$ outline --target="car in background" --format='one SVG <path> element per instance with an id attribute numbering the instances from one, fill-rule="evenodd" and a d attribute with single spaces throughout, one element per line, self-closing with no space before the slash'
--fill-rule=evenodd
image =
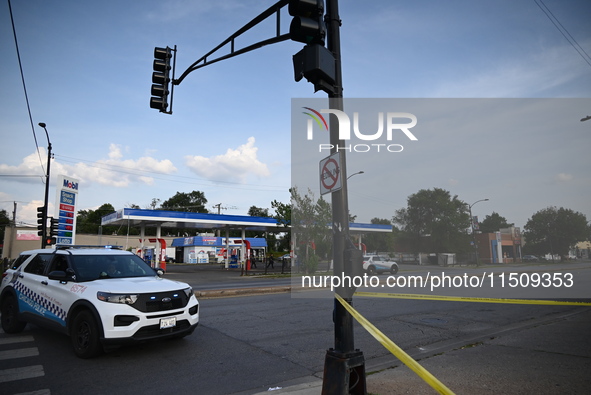
<path id="1" fill-rule="evenodd" d="M 116 249 L 76 246 L 59 246 L 55 249 L 40 249 L 23 252 L 3 275 L 0 285 L 0 323 L 5 333 L 20 333 L 28 322 L 50 328 L 69 335 L 74 352 L 79 358 L 89 358 L 99 355 L 106 349 L 125 344 L 165 338 L 179 338 L 192 334 L 199 322 L 199 305 L 192 288 L 188 284 L 161 278 L 162 272 L 158 272 L 133 253 Z"/>
<path id="2" fill-rule="evenodd" d="M 363 268 L 368 274 L 372 275 L 378 273 L 390 272 L 391 274 L 395 274 L 398 272 L 399 268 L 398 264 L 394 261 L 388 260 L 390 261 L 385 260 L 382 256 L 376 255 L 365 255 L 363 258 Z"/>
<path id="3" fill-rule="evenodd" d="M 522 257 L 522 261 L 525 262 L 535 262 L 539 261 L 539 258 L 537 256 L 531 255 L 525 255 L 523 256 Z"/>

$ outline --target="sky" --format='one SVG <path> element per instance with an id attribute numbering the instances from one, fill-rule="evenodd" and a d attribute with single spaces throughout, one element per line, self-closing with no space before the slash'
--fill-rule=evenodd
<path id="1" fill-rule="evenodd" d="M 36 225 L 36 208 L 43 204 L 47 137 L 38 123 L 46 123 L 54 157 L 51 163 L 50 214 L 54 208 L 58 174 L 79 179 L 78 210 L 95 209 L 108 202 L 118 209 L 135 205 L 147 209 L 154 198 L 164 202 L 178 192 L 203 191 L 209 210 L 234 215 L 246 215 L 251 206 L 271 209 L 271 201 L 288 202 L 293 172 L 305 171 L 300 163 L 315 164 L 310 179 L 318 176 L 318 154 L 292 148 L 293 118 L 300 103 L 296 99 L 321 99 L 327 96 L 305 81 L 295 82 L 291 57 L 304 45 L 293 41 L 281 42 L 196 70 L 175 87 L 172 116 L 148 108 L 154 47 L 177 46 L 176 76 L 275 2 L 259 0 L 70 1 L 10 0 L 27 96 L 23 87 L 8 1 L 0 3 L 0 79 L 3 94 L 0 100 L 0 207 L 12 215 L 16 203 L 16 223 Z M 417 116 L 416 141 L 399 140 L 405 151 L 373 160 L 356 162 L 360 155 L 350 155 L 349 173 L 365 171 L 350 181 L 350 210 L 360 222 L 392 217 L 397 209 L 405 207 L 407 197 L 421 189 L 442 188 L 469 204 L 488 197 L 472 209 L 481 219 L 495 211 L 521 228 L 536 211 L 552 206 L 569 208 L 591 217 L 591 177 L 590 173 L 591 121 L 579 121 L 591 113 L 591 51 L 590 2 L 582 0 L 406 1 L 379 0 L 368 2 L 341 0 L 339 5 L 344 97 L 379 99 L 403 112 L 418 111 L 416 99 L 429 99 L 427 110 Z M 473 99 L 480 112 L 515 99 L 551 99 L 537 110 L 542 117 L 526 128 L 504 126 L 506 112 L 466 120 L 459 115 L 431 127 L 444 107 L 455 113 Z M 271 18 L 236 40 L 236 49 L 275 36 L 275 18 Z M 281 33 L 287 32 L 290 18 L 285 9 L 281 14 Z M 525 125 L 526 108 L 509 125 Z M 480 127 L 493 122 L 495 130 Z"/>

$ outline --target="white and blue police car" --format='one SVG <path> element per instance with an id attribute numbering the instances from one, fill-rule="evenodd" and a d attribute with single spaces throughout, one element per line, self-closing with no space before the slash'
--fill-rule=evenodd
<path id="1" fill-rule="evenodd" d="M 74 352 L 80 358 L 90 358 L 101 354 L 104 350 L 124 344 L 173 337 L 180 338 L 193 333 L 199 322 L 199 304 L 191 287 L 185 283 L 165 279 L 139 257 L 131 252 L 113 248 L 102 248 L 83 246 L 59 246 L 55 249 L 42 249 L 23 252 L 3 275 L 0 287 L 0 322 L 5 333 L 17 333 L 22 331 L 28 322 L 55 329 L 70 336 Z"/>

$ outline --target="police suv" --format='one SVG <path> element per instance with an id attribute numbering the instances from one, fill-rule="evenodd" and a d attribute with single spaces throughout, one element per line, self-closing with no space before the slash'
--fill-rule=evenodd
<path id="1" fill-rule="evenodd" d="M 122 344 L 171 337 L 183 337 L 192 333 L 199 323 L 199 304 L 191 287 L 185 283 L 165 279 L 138 256 L 130 252 L 117 249 L 80 246 L 58 246 L 55 250 L 42 249 L 23 252 L 9 269 L 3 274 L 0 289 L 0 322 L 5 333 L 17 333 L 23 330 L 27 322 L 53 328 L 70 336 L 74 352 L 78 357 L 87 358 L 97 356 L 106 349 Z"/>

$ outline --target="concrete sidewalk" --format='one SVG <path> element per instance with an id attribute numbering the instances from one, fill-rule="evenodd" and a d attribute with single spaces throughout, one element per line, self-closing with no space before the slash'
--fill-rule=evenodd
<path id="1" fill-rule="evenodd" d="M 514 329 L 490 338 L 478 340 L 473 339 L 461 346 L 451 344 L 433 348 L 428 356 L 420 356 L 421 352 L 408 353 L 455 394 L 537 394 L 591 394 L 591 307 L 582 307 L 577 312 L 566 317 Z M 367 393 L 379 395 L 398 394 L 433 394 L 438 393 L 412 371 L 392 356 L 388 361 L 382 360 L 375 366 L 370 366 L 366 360 L 366 379 Z M 318 378 L 309 382 L 261 392 L 256 394 L 278 394 L 319 395 L 322 390 L 322 380 Z"/>

